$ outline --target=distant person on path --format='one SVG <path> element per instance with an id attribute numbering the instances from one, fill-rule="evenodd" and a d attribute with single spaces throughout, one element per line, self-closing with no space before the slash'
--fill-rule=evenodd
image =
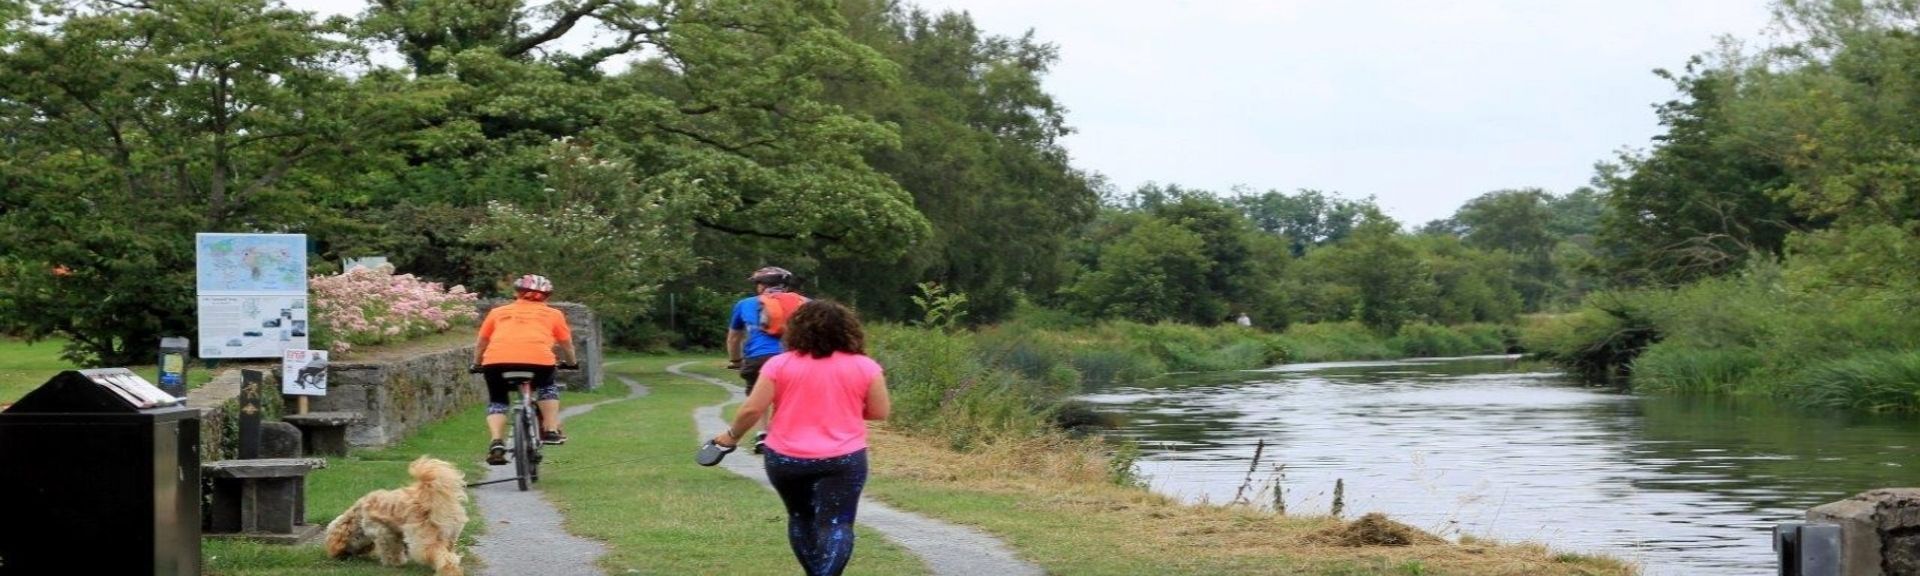
<path id="1" fill-rule="evenodd" d="M 788 510 L 790 546 L 808 576 L 839 576 L 853 554 L 856 509 L 868 474 L 866 420 L 885 420 L 890 412 L 890 401 L 881 366 L 864 354 L 864 335 L 855 312 L 832 301 L 813 301 L 800 306 L 788 324 L 786 340 L 790 350 L 765 362 L 753 393 L 747 398 L 729 429 L 711 440 L 722 447 L 737 447 L 739 436 L 751 428 L 769 408 L 773 410 L 764 463 L 767 476 Z"/>
<path id="2" fill-rule="evenodd" d="M 1236 324 L 1242 327 L 1252 327 L 1252 322 L 1250 318 L 1246 313 L 1242 312 L 1238 316 L 1236 320 Z"/>
<path id="3" fill-rule="evenodd" d="M 730 362 L 729 367 L 739 371 L 749 395 L 753 393 L 764 363 L 784 351 L 781 340 L 784 328 L 790 316 L 808 300 L 790 289 L 794 282 L 793 274 L 782 268 L 768 266 L 755 271 L 748 279 L 755 285 L 756 295 L 741 300 L 733 306 L 726 342 Z M 759 454 L 763 452 L 766 433 L 763 429 L 754 442 L 752 453 Z"/>
<path id="4" fill-rule="evenodd" d="M 543 276 L 527 274 L 514 282 L 516 301 L 490 310 L 479 330 L 474 362 L 484 375 L 488 391 L 487 425 L 491 438 L 487 462 L 495 466 L 507 464 L 504 438 L 509 402 L 510 387 L 505 377 L 506 372 L 521 371 L 534 373 L 533 387 L 542 427 L 540 434 L 542 444 L 564 444 L 566 439 L 559 429 L 559 389 L 555 381 L 556 366 L 577 366 L 577 356 L 564 314 L 546 303 L 554 289 L 552 282 Z M 564 362 L 556 362 L 556 348 L 563 352 Z"/>

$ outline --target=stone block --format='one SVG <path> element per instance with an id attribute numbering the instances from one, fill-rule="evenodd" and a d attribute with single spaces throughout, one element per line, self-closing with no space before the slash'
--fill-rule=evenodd
<path id="1" fill-rule="evenodd" d="M 261 422 L 261 458 L 298 458 L 304 455 L 303 434 L 300 429 L 287 422 Z"/>
<path id="2" fill-rule="evenodd" d="M 305 414 L 289 415 L 284 417 L 285 421 L 301 430 L 305 439 L 304 447 L 307 453 L 317 456 L 345 456 L 349 448 L 347 433 L 350 426 L 365 421 L 364 416 L 358 412 L 332 411 L 334 412 L 310 412 Z"/>
<path id="3" fill-rule="evenodd" d="M 1868 491 L 1847 499 L 1815 507 L 1806 513 L 1808 522 L 1838 524 L 1842 529 L 1843 565 L 1842 574 L 1849 576 L 1920 576 L 1920 488 L 1895 488 Z"/>

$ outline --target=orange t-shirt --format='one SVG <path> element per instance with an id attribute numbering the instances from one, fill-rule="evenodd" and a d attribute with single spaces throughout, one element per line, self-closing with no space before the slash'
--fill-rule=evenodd
<path id="1" fill-rule="evenodd" d="M 541 302 L 518 300 L 512 303 L 490 310 L 480 329 L 479 338 L 490 340 L 481 360 L 483 365 L 507 364 L 556 365 L 557 359 L 554 350 L 556 343 L 571 341 L 570 330 L 563 313 Z"/>

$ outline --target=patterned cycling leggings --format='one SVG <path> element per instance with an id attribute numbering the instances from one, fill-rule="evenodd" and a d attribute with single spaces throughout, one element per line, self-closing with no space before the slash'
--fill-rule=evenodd
<path id="1" fill-rule="evenodd" d="M 863 449 L 846 455 L 821 459 L 797 458 L 781 455 L 768 447 L 765 456 L 765 467 L 769 480 L 785 504 L 789 518 L 788 532 L 791 547 L 808 576 L 839 576 L 851 558 L 855 541 L 854 523 L 858 504 L 868 471 L 867 451 Z"/>

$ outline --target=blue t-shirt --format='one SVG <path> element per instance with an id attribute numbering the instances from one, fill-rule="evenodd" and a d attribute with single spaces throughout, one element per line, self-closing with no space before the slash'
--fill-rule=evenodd
<path id="1" fill-rule="evenodd" d="M 784 351 L 779 337 L 767 334 L 760 325 L 762 306 L 757 296 L 743 299 L 734 305 L 729 325 L 730 330 L 746 331 L 747 335 L 743 348 L 743 358 L 754 358 L 777 355 Z"/>

